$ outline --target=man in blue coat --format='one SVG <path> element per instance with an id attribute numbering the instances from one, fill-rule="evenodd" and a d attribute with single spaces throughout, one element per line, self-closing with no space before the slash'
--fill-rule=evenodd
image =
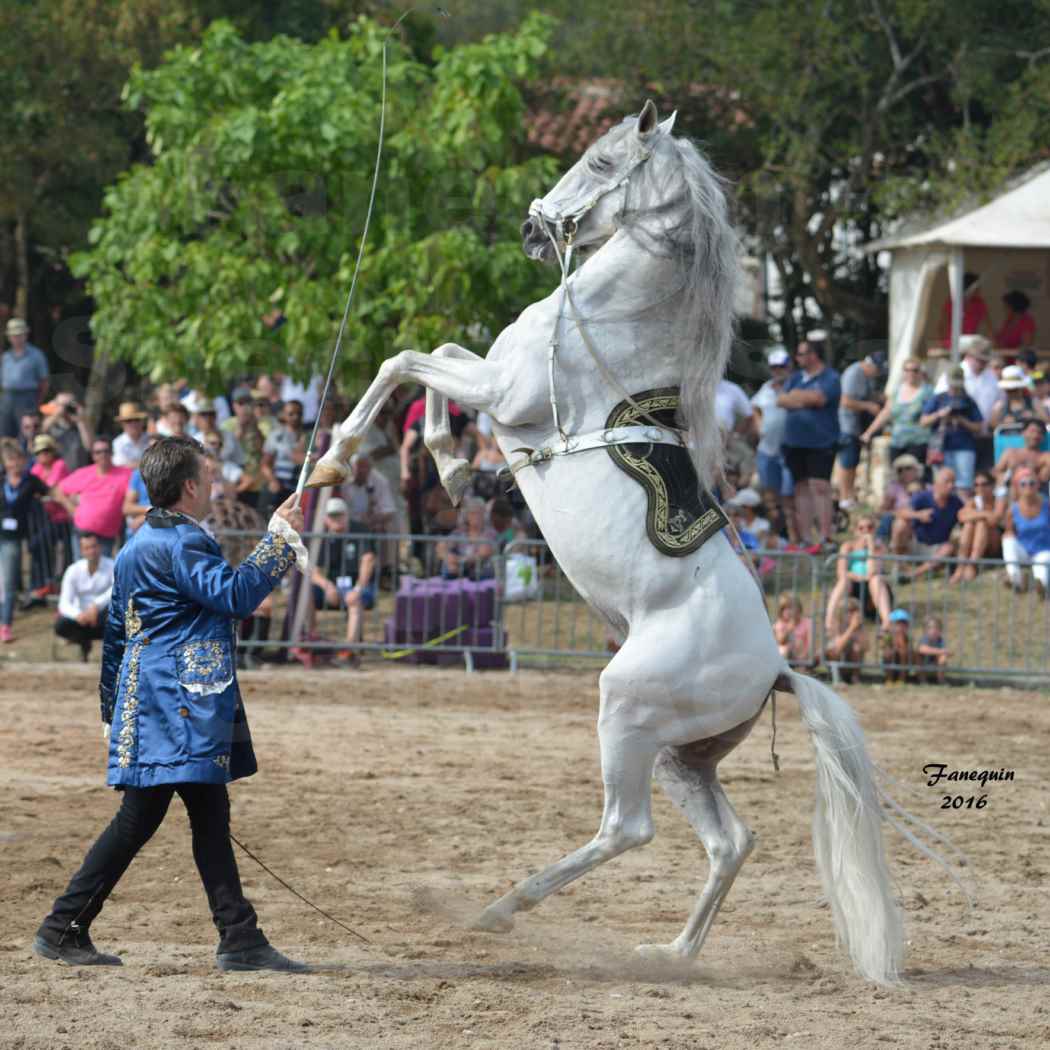
<path id="1" fill-rule="evenodd" d="M 103 721 L 111 725 L 107 782 L 123 792 L 119 812 L 89 851 L 81 867 L 38 930 L 32 947 L 39 956 L 73 965 L 121 965 L 120 958 L 98 952 L 90 939 L 89 928 L 127 867 L 161 824 L 173 795 L 178 794 L 188 810 L 192 833 L 193 852 L 220 938 L 216 963 L 221 970 L 306 970 L 271 947 L 257 924 L 256 912 L 243 893 L 230 840 L 228 782 L 255 773 L 257 766 L 235 672 L 235 623 L 250 616 L 295 561 L 305 568 L 305 551 L 299 537 L 304 521 L 292 497 L 273 514 L 266 535 L 235 571 L 222 557 L 218 544 L 198 524 L 207 516 L 216 466 L 194 439 L 172 436 L 155 443 L 142 457 L 140 469 L 153 509 L 118 557 L 103 648 L 100 694 Z"/>

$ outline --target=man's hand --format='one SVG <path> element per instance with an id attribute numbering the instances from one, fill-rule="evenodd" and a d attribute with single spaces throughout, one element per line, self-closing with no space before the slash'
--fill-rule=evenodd
<path id="1" fill-rule="evenodd" d="M 933 508 L 925 508 L 914 512 L 914 519 L 924 523 L 928 523 L 932 521 L 933 515 Z"/>
<path id="2" fill-rule="evenodd" d="M 304 516 L 298 504 L 298 495 L 294 493 L 273 513 L 285 520 L 294 531 L 301 535 L 305 527 Z"/>
<path id="3" fill-rule="evenodd" d="M 96 605 L 90 605 L 79 614 L 76 618 L 76 622 L 82 626 L 92 627 L 97 626 L 99 611 Z"/>

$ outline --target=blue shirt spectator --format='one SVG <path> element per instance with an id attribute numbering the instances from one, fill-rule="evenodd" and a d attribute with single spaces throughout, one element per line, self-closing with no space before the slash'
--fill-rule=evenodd
<path id="1" fill-rule="evenodd" d="M 981 423 L 983 418 L 975 401 L 965 392 L 956 388 L 945 392 L 936 394 L 925 402 L 922 409 L 922 417 L 932 415 L 946 408 L 951 410 L 939 424 L 943 433 L 943 452 L 963 451 L 976 451 L 976 442 L 974 433 L 969 429 L 961 425 L 957 420 L 964 419 L 973 423 Z"/>
<path id="2" fill-rule="evenodd" d="M 783 439 L 784 445 L 801 448 L 830 448 L 836 445 L 840 435 L 838 408 L 841 395 L 841 384 L 838 372 L 829 367 L 824 367 L 814 374 L 799 370 L 789 377 L 785 385 L 785 393 L 795 390 L 818 390 L 824 394 L 825 402 L 822 407 L 792 408 L 788 410 Z"/>
<path id="3" fill-rule="evenodd" d="M 914 494 L 911 499 L 911 507 L 913 511 L 932 510 L 932 514 L 927 521 L 915 520 L 913 528 L 916 539 L 924 545 L 933 547 L 947 543 L 957 522 L 959 512 L 963 506 L 963 501 L 952 491 L 943 502 L 939 502 L 931 489 Z"/>

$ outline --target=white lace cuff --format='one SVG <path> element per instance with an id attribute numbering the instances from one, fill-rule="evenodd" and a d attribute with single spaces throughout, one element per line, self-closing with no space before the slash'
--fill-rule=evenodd
<path id="1" fill-rule="evenodd" d="M 275 513 L 271 517 L 267 527 L 268 531 L 283 538 L 294 553 L 297 567 L 301 573 L 306 574 L 308 567 L 308 558 L 307 551 L 299 535 L 284 518 Z"/>

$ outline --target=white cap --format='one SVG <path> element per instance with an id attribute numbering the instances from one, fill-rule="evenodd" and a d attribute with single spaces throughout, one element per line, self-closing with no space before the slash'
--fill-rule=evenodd
<path id="1" fill-rule="evenodd" d="M 761 503 L 761 497 L 757 491 L 749 487 L 745 487 L 737 492 L 735 496 L 729 501 L 729 505 L 736 507 L 758 507 Z"/>
<path id="2" fill-rule="evenodd" d="M 807 342 L 826 342 L 828 339 L 828 332 L 824 329 L 814 329 L 807 331 L 805 337 Z"/>
<path id="3" fill-rule="evenodd" d="M 767 358 L 768 365 L 772 367 L 788 365 L 791 359 L 789 354 L 785 347 L 778 345 L 773 347 L 768 351 Z"/>
<path id="4" fill-rule="evenodd" d="M 193 414 L 204 412 L 216 412 L 214 399 L 206 397 L 193 390 L 190 395 L 183 399 L 183 403 L 189 412 Z"/>
<path id="5" fill-rule="evenodd" d="M 348 504 L 341 498 L 337 497 L 331 497 L 328 501 L 325 507 L 325 515 L 345 514 L 349 512 Z"/>

